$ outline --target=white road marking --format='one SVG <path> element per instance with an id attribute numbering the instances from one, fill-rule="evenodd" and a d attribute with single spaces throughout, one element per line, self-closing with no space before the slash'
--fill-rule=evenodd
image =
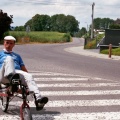
<path id="1" fill-rule="evenodd" d="M 87 80 L 88 82 L 89 78 L 58 78 L 60 77 L 56 78 L 50 78 L 52 77 L 48 78 L 34 78 L 35 81 L 77 81 L 81 80 L 81 81 L 83 80 Z"/>
<path id="2" fill-rule="evenodd" d="M 11 115 L 7 114 L 9 115 L 0 115 L 0 120 L 20 120 L 20 117 L 16 115 Z"/>
<path id="3" fill-rule="evenodd" d="M 30 74 L 35 75 L 44 76 L 42 75 L 47 76 L 51 76 L 49 75 L 53 76 L 57 76 L 59 75 L 66 76 L 79 76 L 81 75 L 76 75 L 68 74 L 56 73 L 50 73 L 44 72 L 46 73 L 32 73 Z"/>
<path id="4" fill-rule="evenodd" d="M 89 77 L 87 76 L 77 75 L 73 74 L 69 74 L 61 73 L 49 72 L 37 71 L 38 72 L 34 71 L 28 71 L 33 75 L 40 75 L 38 76 L 43 75 L 56 75 L 69 76 L 74 76 L 85 77 Z"/>
<path id="5" fill-rule="evenodd" d="M 94 77 L 90 78 L 89 76 L 85 76 L 72 74 L 59 73 L 51 72 L 35 71 L 28 71 L 33 75 L 37 75 L 37 77 L 40 76 L 44 76 L 42 75 L 47 76 L 48 76 L 50 77 L 48 78 L 52 78 L 49 76 L 54 76 L 56 76 L 58 79 L 57 75 L 58 76 L 73 76 L 76 77 L 74 76 L 86 79 L 92 80 L 96 79 L 94 80 L 102 80 L 116 82 L 112 80 L 103 79 L 103 78 Z M 67 78 L 66 77 L 66 79 L 67 79 Z"/>
<path id="6" fill-rule="evenodd" d="M 106 81 L 103 79 L 97 78 L 93 79 L 87 78 L 66 78 L 58 77 L 56 78 L 50 77 L 46 78 L 34 78 L 35 81 L 97 81 L 95 80 L 100 81 Z M 107 81 L 108 81 L 108 80 L 107 79 Z"/>
<path id="7" fill-rule="evenodd" d="M 109 106 L 116 105 L 120 105 L 120 100 L 118 99 L 112 99 L 106 100 L 108 99 L 104 100 L 60 100 L 50 101 L 44 106 L 47 107 L 71 107 L 80 106 L 78 107 L 85 106 L 90 106 L 92 107 L 95 106 L 93 107 L 98 106 Z M 15 101 L 17 102 L 12 102 L 9 104 L 13 106 L 12 107 L 13 109 L 16 105 L 16 107 L 21 106 L 22 102 L 23 101 Z M 29 101 L 30 108 L 31 107 L 35 107 L 34 101 Z"/>
<path id="8" fill-rule="evenodd" d="M 36 114 L 38 115 L 33 115 L 33 118 L 39 118 L 39 120 L 54 120 L 52 119 L 57 120 L 120 120 L 120 112 L 100 112 L 96 113 L 92 112 L 94 113 L 71 113 L 57 114 L 48 114 L 42 115 Z"/>
<path id="9" fill-rule="evenodd" d="M 99 112 L 95 113 L 97 112 L 93 112 L 91 113 L 68 113 L 52 114 L 34 114 L 32 115 L 33 119 L 34 120 L 54 120 L 52 119 L 57 120 L 120 120 L 120 112 Z M 12 120 L 20 120 L 20 117 L 19 117 L 15 115 L 11 115 L 3 116 L 5 115 L 0 115 L 0 120 L 9 120 L 7 119 Z"/>
<path id="10" fill-rule="evenodd" d="M 94 91 L 41 91 L 41 94 L 47 96 L 66 96 L 64 95 L 68 96 L 79 95 L 83 95 L 81 96 L 86 95 L 120 95 L 120 90 L 96 90 Z"/>
<path id="11" fill-rule="evenodd" d="M 65 83 L 63 84 L 59 83 L 61 84 L 37 84 L 39 88 L 40 87 L 99 87 L 112 86 L 120 86 L 120 83 L 71 83 L 67 84 Z"/>

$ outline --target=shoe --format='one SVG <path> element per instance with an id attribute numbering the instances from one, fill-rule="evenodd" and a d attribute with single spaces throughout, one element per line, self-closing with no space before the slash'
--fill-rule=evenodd
<path id="1" fill-rule="evenodd" d="M 10 81 L 13 79 L 20 79 L 20 78 L 19 74 L 15 73 L 15 74 L 10 73 L 12 74 L 9 74 L 6 78 Z"/>
<path id="2" fill-rule="evenodd" d="M 10 74 L 6 77 L 10 82 L 12 78 L 12 77 L 15 75 L 11 73 L 12 74 Z"/>
<path id="3" fill-rule="evenodd" d="M 35 101 L 36 109 L 38 111 L 43 109 L 44 105 L 48 102 L 48 98 L 46 97 L 42 97 L 42 98 Z"/>

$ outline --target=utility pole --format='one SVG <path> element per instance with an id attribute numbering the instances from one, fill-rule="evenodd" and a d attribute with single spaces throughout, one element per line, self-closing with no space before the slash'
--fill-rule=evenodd
<path id="1" fill-rule="evenodd" d="M 91 30 L 91 39 L 93 39 L 93 33 L 94 27 L 93 23 L 94 15 L 94 9 L 95 3 L 93 1 L 92 8 L 92 16 L 91 14 L 92 19 Z"/>

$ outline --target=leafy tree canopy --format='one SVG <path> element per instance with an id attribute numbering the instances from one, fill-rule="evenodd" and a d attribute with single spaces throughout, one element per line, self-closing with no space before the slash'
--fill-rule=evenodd
<path id="1" fill-rule="evenodd" d="M 4 33 L 8 31 L 10 29 L 10 25 L 12 22 L 12 20 L 13 16 L 11 14 L 10 17 L 6 14 L 8 13 L 3 13 L 2 9 L 1 11 L 0 9 L 0 40 L 4 38 L 3 37 Z"/>
<path id="2" fill-rule="evenodd" d="M 94 21 L 94 29 L 104 29 L 109 28 L 110 24 L 111 24 L 115 21 L 113 19 L 107 18 L 95 18 Z"/>
<path id="3" fill-rule="evenodd" d="M 57 14 L 50 17 L 51 16 L 46 15 L 42 15 L 36 14 L 36 15 L 31 18 L 33 19 L 28 20 L 25 25 L 25 26 L 29 25 L 31 29 L 31 30 L 36 31 L 52 31 L 65 32 L 69 32 L 72 36 L 73 34 L 73 33 L 78 31 L 79 29 L 79 22 L 75 19 L 76 18 L 70 15 L 67 15 L 67 16 L 63 14 Z"/>
<path id="4" fill-rule="evenodd" d="M 111 29 L 120 29 L 120 25 L 116 24 L 112 24 L 108 27 Z"/>

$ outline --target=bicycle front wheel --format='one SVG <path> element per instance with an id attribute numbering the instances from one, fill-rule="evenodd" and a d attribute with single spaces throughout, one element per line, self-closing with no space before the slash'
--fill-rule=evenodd
<path id="1" fill-rule="evenodd" d="M 32 115 L 29 108 L 23 108 L 22 112 L 23 114 L 23 120 L 32 120 Z"/>
<path id="2" fill-rule="evenodd" d="M 5 112 L 7 111 L 9 103 L 9 97 L 1 97 L 0 99 L 0 103 L 2 111 Z"/>

